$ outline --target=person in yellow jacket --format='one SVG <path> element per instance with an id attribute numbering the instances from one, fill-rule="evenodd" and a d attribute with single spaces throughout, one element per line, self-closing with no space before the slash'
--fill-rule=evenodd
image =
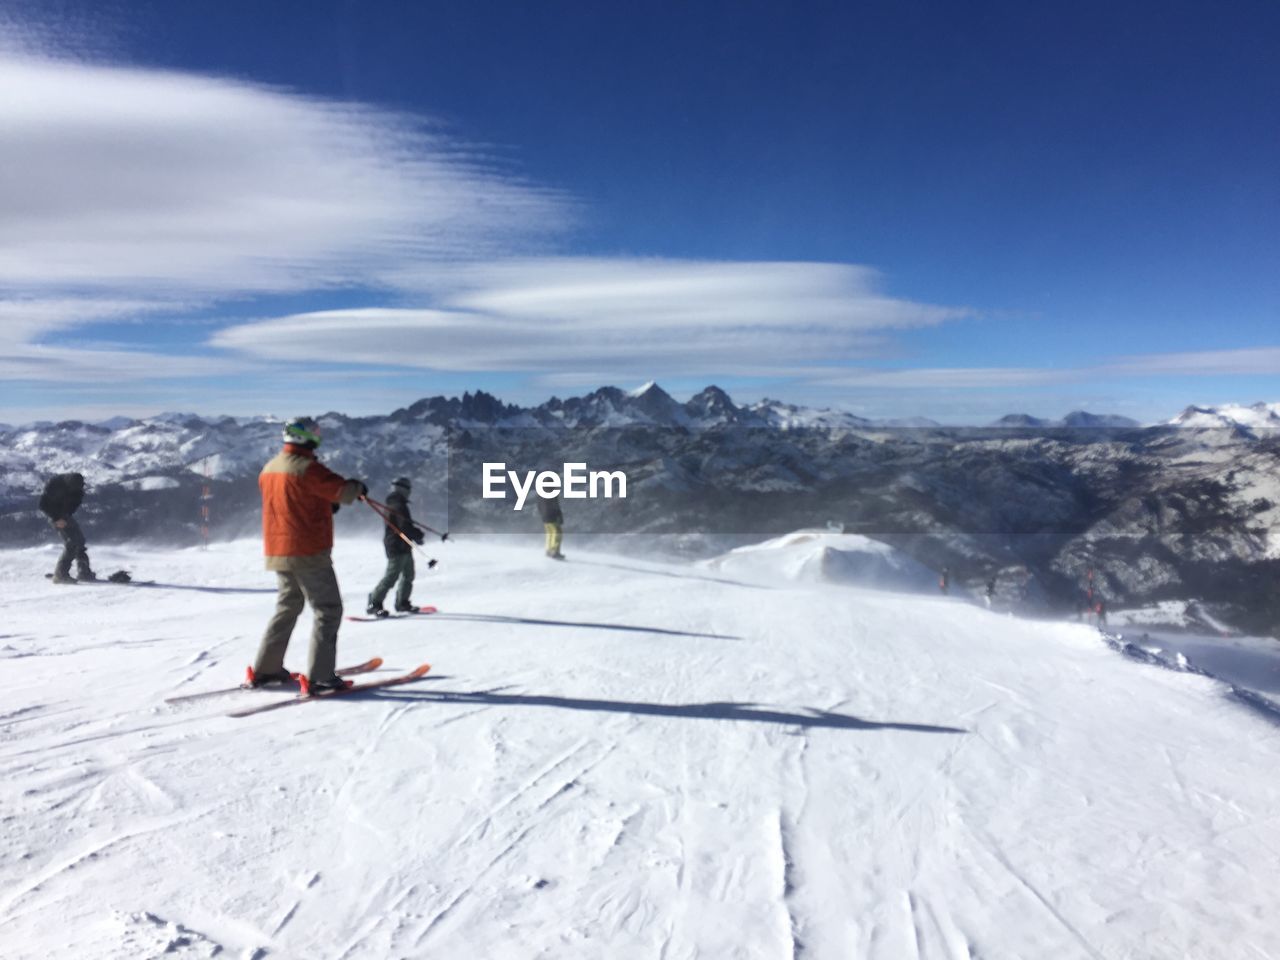
<path id="1" fill-rule="evenodd" d="M 560 503 L 560 499 L 557 495 L 550 497 L 540 497 L 537 504 L 539 513 L 544 525 L 546 537 L 546 555 L 551 558 L 561 560 L 565 559 L 560 549 L 563 535 L 563 515 Z"/>
<path id="2" fill-rule="evenodd" d="M 307 602 L 312 606 L 314 618 L 307 672 L 310 689 L 314 692 L 343 689 L 351 684 L 336 675 L 336 645 L 344 608 L 331 556 L 333 541 L 333 516 L 342 504 L 350 504 L 368 492 L 362 481 L 343 478 L 317 461 L 315 451 L 321 442 L 319 426 L 313 418 L 299 417 L 284 425 L 282 451 L 265 465 L 258 479 L 262 496 L 265 567 L 277 574 L 278 589 L 276 610 L 265 631 L 248 678 L 253 687 L 291 680 L 283 662 L 295 623 Z"/>

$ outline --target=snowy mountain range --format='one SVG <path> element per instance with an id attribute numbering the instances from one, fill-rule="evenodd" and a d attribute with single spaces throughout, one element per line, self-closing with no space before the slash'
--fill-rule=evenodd
<path id="1" fill-rule="evenodd" d="M 771 400 L 741 406 L 713 385 L 681 404 L 654 383 L 630 392 L 611 387 L 530 407 L 507 404 L 484 392 L 426 398 L 384 416 L 323 415 L 323 460 L 343 475 L 362 477 L 376 493 L 400 474 L 415 478 L 415 503 L 425 522 L 458 530 L 536 530 L 535 520 L 479 498 L 480 463 L 497 458 L 530 470 L 573 459 L 627 472 L 631 487 L 624 503 L 573 503 L 569 529 L 578 533 L 675 535 L 682 549 L 705 554 L 832 522 L 843 531 L 892 545 L 933 571 L 950 567 L 958 589 L 978 590 L 989 576 L 1017 584 L 1028 601 L 1070 608 L 1088 581 L 1114 605 L 1191 598 L 1218 605 L 1226 621 L 1266 632 L 1276 629 L 1275 586 L 1280 576 L 1280 482 L 1278 475 L 1280 404 L 1190 408 L 1168 422 L 1145 427 L 1125 418 L 1075 412 L 1055 422 L 1013 415 L 986 427 L 942 426 L 931 421 L 874 421 L 836 410 L 808 408 Z M 258 527 L 257 471 L 279 446 L 280 419 L 169 414 L 140 420 L 44 423 L 0 430 L 0 538 L 12 545 L 44 543 L 52 535 L 34 503 L 47 476 L 74 469 L 86 475 L 90 492 L 81 516 L 92 539 L 194 543 L 199 537 L 201 506 L 209 506 L 214 540 L 254 535 Z M 373 528 L 372 512 L 346 511 L 339 519 L 346 529 Z"/>
<path id="2" fill-rule="evenodd" d="M 1074 411 L 1059 420 L 1052 420 L 1034 417 L 1026 414 L 1013 414 L 1005 416 L 994 422 L 991 426 L 1004 427 L 1061 427 L 1084 428 L 1133 428 L 1141 426 L 1139 422 L 1130 418 L 1116 415 L 1099 415 L 1081 411 Z"/>

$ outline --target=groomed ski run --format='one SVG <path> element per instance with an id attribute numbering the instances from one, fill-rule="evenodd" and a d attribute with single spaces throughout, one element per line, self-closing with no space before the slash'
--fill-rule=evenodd
<path id="1" fill-rule="evenodd" d="M 549 958 L 958 960 L 962 958 L 1259 960 L 1280 955 L 1275 905 L 1280 847 L 1280 730 L 1207 677 L 1153 667 L 1115 653 L 1086 625 L 1018 619 L 952 598 L 786 582 L 780 564 L 773 581 L 597 551 L 575 539 L 572 565 L 548 564 L 539 546 L 459 539 L 429 581 L 433 600 L 450 612 L 374 630 L 342 629 L 338 661 L 353 664 L 378 654 L 397 670 L 430 659 L 430 680 L 231 721 L 226 700 L 168 706 L 174 691 L 238 683 L 275 603 L 257 540 L 182 551 L 99 550 L 102 566 L 159 572 L 182 589 L 72 591 L 44 581 L 54 549 L 0 551 L 0 653 L 6 685 L 0 709 L 0 945 L 6 960 L 64 957 Z M 348 608 L 356 610 L 384 565 L 375 543 L 346 539 L 333 554 Z M 302 665 L 311 615 L 303 614 L 287 665 Z"/>

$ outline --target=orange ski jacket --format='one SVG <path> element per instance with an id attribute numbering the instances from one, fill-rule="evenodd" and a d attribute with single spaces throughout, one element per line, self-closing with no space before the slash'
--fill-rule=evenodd
<path id="1" fill-rule="evenodd" d="M 318 462 L 313 451 L 302 445 L 285 444 L 283 450 L 266 465 L 258 478 L 262 495 L 264 552 L 267 570 L 285 571 L 327 564 L 333 544 L 333 503 L 351 504 L 362 491 L 359 481 L 345 479 Z"/>

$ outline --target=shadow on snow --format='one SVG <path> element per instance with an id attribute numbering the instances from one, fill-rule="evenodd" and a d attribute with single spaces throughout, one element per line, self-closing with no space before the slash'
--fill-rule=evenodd
<path id="1" fill-rule="evenodd" d="M 492 614 L 480 614 L 460 612 L 430 614 L 430 621 L 445 620 L 473 622 L 543 626 L 552 626 L 648 633 L 671 636 L 729 640 L 741 640 L 735 636 L 685 631 L 656 627 L 610 623 L 566 621 L 520 617 Z"/>
<path id="2" fill-rule="evenodd" d="M 155 589 L 192 591 L 216 594 L 277 594 L 277 587 L 261 588 L 237 587 L 221 587 L 166 583 L 151 581 L 136 581 L 120 584 L 99 580 L 87 585 L 105 585 L 124 588 Z"/>
<path id="3" fill-rule="evenodd" d="M 643 716 L 766 723 L 813 728 L 849 730 L 897 730 L 917 733 L 956 734 L 969 732 L 962 728 L 924 724 L 870 721 L 851 715 L 806 708 L 797 712 L 760 707 L 751 703 L 715 702 L 680 704 L 667 704 L 576 698 L 544 695 L 506 694 L 489 691 L 471 692 L 388 691 L 372 691 L 381 699 L 393 699 L 401 702 L 476 704 L 495 706 L 549 707 L 569 710 L 623 713 Z M 345 695 L 357 699 L 360 693 Z"/>

